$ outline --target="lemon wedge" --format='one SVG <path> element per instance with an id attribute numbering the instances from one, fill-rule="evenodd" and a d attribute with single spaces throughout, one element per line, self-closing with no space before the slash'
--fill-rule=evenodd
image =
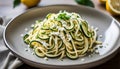
<path id="1" fill-rule="evenodd" d="M 107 0 L 106 3 L 106 10 L 112 14 L 113 15 L 120 15 L 120 0 Z"/>
<path id="2" fill-rule="evenodd" d="M 28 8 L 33 7 L 37 5 L 38 5 L 41 0 L 21 0 L 21 4 L 22 3 L 28 7 Z"/>

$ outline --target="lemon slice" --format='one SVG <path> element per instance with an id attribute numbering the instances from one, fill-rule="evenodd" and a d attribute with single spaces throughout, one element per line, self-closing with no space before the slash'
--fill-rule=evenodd
<path id="1" fill-rule="evenodd" d="M 33 7 L 37 5 L 38 5 L 38 3 L 42 0 L 21 0 L 21 4 L 22 3 L 28 7 L 28 8 Z"/>
<path id="2" fill-rule="evenodd" d="M 106 10 L 112 14 L 113 15 L 120 15 L 120 0 L 107 0 L 106 5 Z"/>
<path id="3" fill-rule="evenodd" d="M 100 0 L 99 1 L 101 4 L 105 4 L 106 2 L 106 0 Z"/>

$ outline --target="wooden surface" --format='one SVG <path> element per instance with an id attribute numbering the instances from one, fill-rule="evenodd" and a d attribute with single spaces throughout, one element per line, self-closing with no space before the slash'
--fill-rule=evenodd
<path id="1" fill-rule="evenodd" d="M 7 17 L 5 16 L 12 18 L 16 17 L 17 16 L 27 10 L 27 8 L 22 4 L 14 9 L 12 8 L 13 4 L 12 5 L 13 0 L 0 0 L 0 16 L 5 17 L 3 16 Z M 93 68 L 90 69 L 120 69 L 120 48 L 119 51 L 116 56 L 111 59 L 105 63 L 101 65 L 97 66 Z M 78 5 L 73 1 L 75 0 L 42 0 L 40 4 L 39 2 L 39 6 L 43 6 L 57 4 L 71 4 Z M 97 9 L 109 15 L 111 15 L 105 10 L 105 6 L 100 4 L 98 0 L 91 0 L 93 1 L 95 5 L 95 9 Z M 25 64 L 24 64 L 18 68 L 16 69 L 37 69 L 35 68 L 30 66 Z M 114 18 L 118 20 L 120 23 L 120 16 L 115 17 L 114 15 Z"/>

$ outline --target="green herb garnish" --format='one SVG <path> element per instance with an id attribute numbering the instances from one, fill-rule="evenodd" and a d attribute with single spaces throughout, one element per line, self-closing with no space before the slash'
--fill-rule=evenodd
<path id="1" fill-rule="evenodd" d="M 65 13 L 61 13 L 61 15 L 60 13 L 57 19 L 59 22 L 61 19 L 65 20 L 69 20 L 71 16 L 70 16 Z"/>

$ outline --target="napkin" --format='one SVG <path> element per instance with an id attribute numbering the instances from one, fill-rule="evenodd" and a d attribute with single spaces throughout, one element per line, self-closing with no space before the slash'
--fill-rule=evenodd
<path id="1" fill-rule="evenodd" d="M 12 54 L 5 45 L 3 39 L 3 32 L 5 28 L 5 26 L 8 22 L 10 19 L 11 18 L 3 17 L 4 20 L 2 21 L 4 21 L 2 25 L 0 25 L 0 69 L 15 69 L 23 64 L 23 62 L 21 61 Z"/>

